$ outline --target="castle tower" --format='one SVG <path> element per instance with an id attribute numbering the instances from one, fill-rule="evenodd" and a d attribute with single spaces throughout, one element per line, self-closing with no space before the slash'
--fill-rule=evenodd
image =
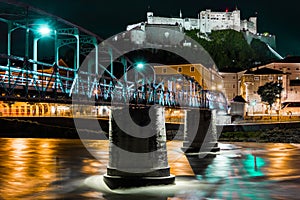
<path id="1" fill-rule="evenodd" d="M 232 12 L 233 18 L 233 29 L 237 31 L 240 31 L 241 29 L 241 25 L 240 14 L 240 10 L 235 10 Z"/>
<path id="2" fill-rule="evenodd" d="M 147 23 L 149 24 L 153 24 L 153 12 L 147 12 Z"/>
<path id="3" fill-rule="evenodd" d="M 253 26 L 251 32 L 254 34 L 258 33 L 257 32 L 257 17 L 251 17 L 250 16 L 249 21 L 253 23 Z"/>

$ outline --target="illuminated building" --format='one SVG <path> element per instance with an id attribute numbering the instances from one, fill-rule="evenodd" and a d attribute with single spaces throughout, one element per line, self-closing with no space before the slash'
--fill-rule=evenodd
<path id="1" fill-rule="evenodd" d="M 219 73 L 215 67 L 207 68 L 200 64 L 183 64 L 179 65 L 169 65 L 155 66 L 155 71 L 157 75 L 173 75 L 178 74 L 185 75 L 193 79 L 198 83 L 200 84 L 203 89 L 211 90 L 215 90 L 222 91 L 223 89 L 223 81 L 222 77 Z"/>
<path id="2" fill-rule="evenodd" d="M 284 59 L 276 61 L 247 70 L 236 73 L 230 73 L 220 72 L 223 78 L 224 82 L 225 93 L 228 99 L 229 103 L 235 95 L 240 95 L 248 102 L 247 112 L 249 116 L 254 114 L 259 115 L 265 114 L 267 107 L 266 103 L 261 101 L 260 97 L 257 93 L 258 87 L 263 85 L 269 82 L 278 82 L 282 83 L 283 89 L 281 95 L 281 99 L 278 100 L 273 107 L 273 114 L 276 113 L 275 110 L 280 110 L 280 103 L 289 102 L 299 102 L 300 96 L 300 57 L 287 57 Z M 288 113 L 281 113 L 282 115 L 286 115 Z"/>

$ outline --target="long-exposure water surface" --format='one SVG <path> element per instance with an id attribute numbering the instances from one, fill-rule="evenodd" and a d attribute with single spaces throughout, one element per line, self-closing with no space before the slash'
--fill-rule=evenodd
<path id="1" fill-rule="evenodd" d="M 171 173 L 176 175 L 176 185 L 143 187 L 144 188 L 109 190 L 102 185 L 101 175 L 105 174 L 108 161 L 108 140 L 89 140 L 84 143 L 88 146 L 89 152 L 80 140 L 62 139 L 25 139 L 17 138 L 11 139 L 1 138 L 0 143 L 0 185 L 0 199 L 110 199 L 166 199 L 170 200 L 189 199 L 289 199 L 299 199 L 300 177 L 300 144 L 281 144 L 245 143 L 220 144 L 221 151 L 214 156 L 212 155 L 200 160 L 197 156 L 185 156 L 180 149 L 182 142 L 178 141 L 168 142 L 168 156 Z M 97 154 L 97 159 L 92 156 L 89 151 Z"/>

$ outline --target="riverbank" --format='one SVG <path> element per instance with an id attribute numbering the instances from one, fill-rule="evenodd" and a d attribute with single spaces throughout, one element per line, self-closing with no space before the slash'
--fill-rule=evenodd
<path id="1" fill-rule="evenodd" d="M 109 126 L 108 119 L 100 118 L 76 118 L 76 120 L 81 120 L 82 124 L 87 124 L 88 126 L 80 128 L 75 126 L 74 118 L 68 117 L 0 117 L 0 137 L 15 138 L 55 138 L 84 139 L 107 139 Z M 300 121 L 290 121 L 278 122 L 272 121 L 274 122 L 270 122 L 242 123 L 217 126 L 222 129 L 219 139 L 220 142 L 265 142 L 288 143 L 300 143 Z M 176 134 L 176 139 L 183 139 L 183 126 L 175 123 L 166 123 L 167 137 L 171 141 Z M 97 120 L 99 124 L 91 123 L 91 120 Z M 79 137 L 77 130 L 79 129 L 81 133 Z"/>
<path id="2" fill-rule="evenodd" d="M 54 138 L 77 139 L 101 139 L 105 140 L 108 139 L 109 127 L 109 120 L 106 118 L 84 117 L 79 118 L 67 117 L 0 117 L 0 137 L 7 138 Z M 172 140 L 175 135 L 180 134 L 179 138 L 183 139 L 183 126 L 180 126 L 180 124 L 172 123 L 166 123 L 167 135 L 168 140 Z M 76 120 L 77 126 L 75 123 Z M 80 134 L 77 132 L 80 131 Z"/>
<path id="3" fill-rule="evenodd" d="M 88 126 L 82 128 L 76 127 L 74 122 L 74 118 L 68 117 L 0 117 L 0 137 L 19 138 L 56 138 L 79 139 L 79 138 L 86 139 L 107 139 L 108 127 L 108 121 L 101 118 L 97 119 L 93 118 L 76 118 L 76 120 L 80 120 L 82 124 L 87 124 Z M 91 123 L 90 124 L 91 120 L 98 120 L 99 126 L 95 123 Z M 82 134 L 79 137 L 77 130 L 80 130 Z M 100 126 L 102 130 L 98 130 Z"/>
<path id="4" fill-rule="evenodd" d="M 223 142 L 254 142 L 275 143 L 300 143 L 300 128 L 281 129 L 277 126 L 276 128 L 264 130 L 252 131 L 242 131 L 226 132 L 222 132 L 220 136 L 218 141 Z"/>
<path id="5" fill-rule="evenodd" d="M 284 120 L 280 121 L 276 120 L 259 120 L 255 121 L 251 120 L 244 120 L 234 124 L 224 125 L 222 128 L 222 132 L 219 138 L 219 141 L 240 142 L 263 142 L 284 143 L 300 143 L 300 121 L 292 120 Z"/>

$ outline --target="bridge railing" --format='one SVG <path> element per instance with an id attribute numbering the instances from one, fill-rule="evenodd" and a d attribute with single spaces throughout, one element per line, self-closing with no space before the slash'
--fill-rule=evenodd
<path id="1" fill-rule="evenodd" d="M 21 57 L 12 56 L 8 56 L 1 54 L 1 57 L 5 56 L 14 64 L 11 66 L 0 66 L 0 87 L 1 91 L 5 93 L 5 96 L 19 96 L 26 97 L 31 94 L 43 96 L 47 96 L 46 92 L 47 93 L 60 93 L 64 95 L 69 93 L 73 82 L 74 70 L 69 68 L 41 62 L 37 62 L 32 60 L 27 60 Z M 36 70 L 33 70 L 33 65 L 36 65 Z"/>
<path id="2" fill-rule="evenodd" d="M 141 81 L 136 83 L 113 79 L 109 77 L 98 77 L 95 75 L 88 75 L 88 73 L 82 73 L 85 75 L 77 77 L 77 82 L 72 83 L 74 87 L 72 91 L 74 95 L 85 96 L 96 101 L 98 103 L 126 103 L 140 105 L 149 105 L 158 104 L 167 107 L 191 107 L 222 110 L 227 113 L 227 103 L 226 99 L 222 93 L 217 91 L 201 90 L 197 89 L 193 86 L 186 89 L 180 89 L 169 90 L 168 85 L 175 84 L 170 81 L 163 80 L 163 81 L 154 84 L 146 81 Z"/>
<path id="3" fill-rule="evenodd" d="M 0 88 L 2 92 L 2 97 L 4 92 L 6 96 L 16 96 L 27 97 L 31 95 L 45 98 L 62 96 L 69 99 L 75 95 L 95 100 L 99 104 L 103 103 L 110 104 L 114 102 L 119 103 L 141 104 L 150 105 L 157 104 L 168 107 L 191 107 L 222 110 L 227 112 L 227 104 L 226 99 L 221 92 L 215 91 L 204 90 L 194 82 L 190 80 L 180 83 L 172 77 L 165 77 L 158 79 L 156 83 L 151 82 L 151 80 L 144 79 L 140 79 L 136 82 L 130 81 L 125 82 L 123 79 L 119 80 L 113 77 L 105 77 L 87 72 L 77 71 L 73 69 L 52 64 L 37 62 L 30 60 L 24 60 L 24 58 L 10 56 L 8 58 L 14 61 L 18 61 L 22 63 L 21 67 L 11 66 L 0 66 Z M 37 70 L 33 70 L 33 65 L 37 65 Z M 179 83 L 183 88 L 176 88 Z"/>

